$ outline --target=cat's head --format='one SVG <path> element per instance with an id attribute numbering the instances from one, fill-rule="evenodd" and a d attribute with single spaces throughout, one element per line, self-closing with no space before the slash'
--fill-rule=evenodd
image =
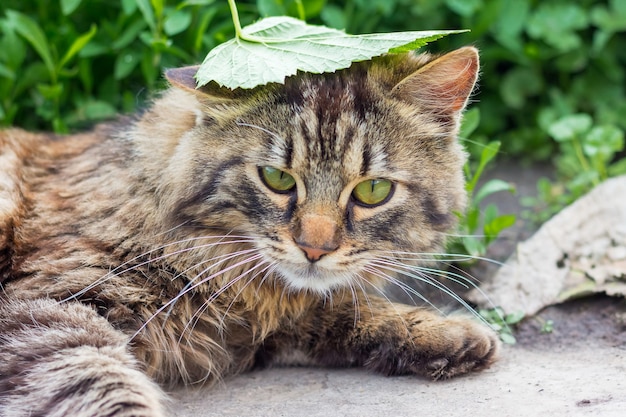
<path id="1" fill-rule="evenodd" d="M 357 282 L 360 277 L 370 281 L 378 279 L 371 264 L 404 252 L 421 254 L 440 250 L 447 232 L 455 225 L 455 212 L 464 209 L 465 197 L 462 170 L 466 155 L 457 140 L 459 118 L 471 93 L 478 74 L 478 53 L 469 46 L 436 58 L 428 55 L 392 55 L 353 65 L 348 69 L 321 75 L 303 74 L 288 78 L 285 85 L 272 85 L 246 91 L 230 91 L 213 87 L 195 89 L 194 69 L 170 70 L 167 76 L 174 88 L 163 100 L 161 111 L 177 107 L 191 109 L 179 114 L 173 109 L 170 117 L 188 121 L 191 127 L 180 131 L 168 154 L 169 159 L 163 170 L 162 198 L 175 223 L 212 233 L 216 231 L 251 237 L 264 260 L 274 264 L 276 272 L 290 288 L 323 291 Z"/>

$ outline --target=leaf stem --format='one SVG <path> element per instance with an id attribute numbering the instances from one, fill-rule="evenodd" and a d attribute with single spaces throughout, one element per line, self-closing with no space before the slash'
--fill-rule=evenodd
<path id="1" fill-rule="evenodd" d="M 244 35 L 239 18 L 235 0 L 228 0 L 229 7 L 231 12 L 232 19 L 234 26 L 236 39 L 256 43 L 263 43 L 282 42 L 283 40 L 279 39 L 275 40 L 262 38 L 251 35 Z"/>
<path id="2" fill-rule="evenodd" d="M 305 21 L 306 21 L 306 13 L 303 4 L 302 0 L 295 0 L 299 17 L 300 20 Z"/>
<path id="3" fill-rule="evenodd" d="M 573 146 L 577 157 L 584 171 L 587 172 L 591 171 L 591 168 L 586 158 L 580 141 L 578 137 L 575 137 L 573 141 Z M 592 182 L 595 187 L 601 182 L 595 177 Z"/>
<path id="4" fill-rule="evenodd" d="M 228 2 L 231 13 L 232 20 L 234 25 L 235 33 L 236 37 L 242 39 L 244 39 L 244 34 L 243 36 L 241 24 L 239 18 L 235 0 L 228 0 Z"/>

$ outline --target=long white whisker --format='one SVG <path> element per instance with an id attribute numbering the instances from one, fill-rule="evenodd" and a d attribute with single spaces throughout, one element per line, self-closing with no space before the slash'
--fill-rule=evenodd
<path id="1" fill-rule="evenodd" d="M 246 264 L 262 258 L 262 254 L 257 254 L 253 256 L 229 266 L 228 267 L 200 280 L 192 286 L 187 287 L 176 296 L 162 306 L 136 331 L 131 338 L 131 340 L 139 334 L 155 317 L 175 303 L 183 296 L 217 276 Z M 200 275 L 198 275 L 191 281 L 195 281 Z M 206 268 L 203 272 L 207 271 L 211 268 Z"/>
<path id="2" fill-rule="evenodd" d="M 220 255 L 195 264 L 180 272 L 170 280 L 172 281 L 184 275 L 191 270 L 203 265 L 210 263 L 210 265 L 198 273 L 197 273 L 195 277 L 189 280 L 185 286 L 180 290 L 179 294 L 176 298 L 185 294 L 190 287 L 194 285 L 194 281 L 212 269 L 215 268 L 221 264 L 239 256 L 248 254 L 258 251 L 255 249 L 249 249 Z M 177 301 L 174 301 L 166 314 L 168 317 Z M 220 260 L 217 262 L 213 261 Z"/>
<path id="3" fill-rule="evenodd" d="M 386 253 L 390 254 L 392 258 L 400 260 L 423 262 L 465 262 L 470 260 L 483 261 L 497 265 L 502 267 L 503 263 L 489 258 L 466 254 L 438 253 L 437 252 L 431 253 L 418 253 L 402 251 L 379 251 L 383 254 Z"/>
<path id="4" fill-rule="evenodd" d="M 116 276 L 123 274 L 152 263 L 193 250 L 211 247 L 210 246 L 237 243 L 254 243 L 253 239 L 246 236 L 238 236 L 225 235 L 221 236 L 206 236 L 190 238 L 166 244 L 138 255 L 131 259 L 121 264 L 89 285 L 85 287 L 76 293 L 60 301 L 65 302 L 76 299 L 91 290 Z M 219 238 L 220 242 L 214 242 L 205 244 L 182 249 L 171 253 L 158 256 L 158 257 L 149 259 L 131 267 L 121 270 L 125 266 L 154 253 L 159 252 L 169 247 L 207 238 Z M 224 238 L 234 237 L 240 240 L 230 241 L 223 241 Z"/>
<path id="5" fill-rule="evenodd" d="M 418 270 L 405 268 L 403 269 L 395 267 L 392 265 L 384 265 L 378 265 L 378 266 L 393 272 L 401 274 L 408 277 L 417 279 L 421 281 L 429 284 L 446 294 L 463 306 L 468 311 L 474 316 L 484 323 L 489 325 L 485 319 L 479 314 L 462 298 L 444 284 L 433 280 L 427 279 L 423 276 L 417 275 L 420 271 Z"/>
<path id="6" fill-rule="evenodd" d="M 390 275 L 373 267 L 377 265 L 371 265 L 364 269 L 366 271 L 383 279 L 391 284 L 398 286 L 400 288 L 411 297 L 410 293 L 411 294 L 417 297 L 422 301 L 443 315 L 443 312 L 437 307 L 434 304 L 418 291 L 405 283 Z M 422 281 L 430 285 L 432 283 L 424 278 L 423 277 Z"/>
<path id="7" fill-rule="evenodd" d="M 180 343 L 184 334 L 187 332 L 191 333 L 195 327 L 201 315 L 215 299 L 242 279 L 246 278 L 248 274 L 258 268 L 264 266 L 264 263 L 260 263 L 245 271 L 236 277 L 232 279 L 226 284 L 204 301 L 191 318 L 181 333 L 179 340 Z M 229 307 L 233 304 L 235 300 L 254 278 L 267 269 L 267 265 L 261 272 L 257 271 L 252 277 L 249 277 L 249 281 L 241 288 L 233 298 Z M 222 317 L 222 324 L 223 326 L 223 321 L 228 312 L 228 309 Z"/>
<path id="8" fill-rule="evenodd" d="M 406 328 L 408 329 L 408 325 L 406 323 L 402 314 L 397 310 L 396 306 L 397 304 L 391 301 L 385 293 L 380 289 L 364 277 L 362 275 L 360 278 L 365 282 L 375 289 L 385 300 L 389 303 L 396 313 L 396 314 L 400 319 L 405 327 Z"/>
<path id="9" fill-rule="evenodd" d="M 460 304 L 479 319 L 484 320 L 469 304 L 450 289 L 442 283 L 425 278 L 423 275 L 416 275 L 421 271 L 413 269 L 409 269 L 405 264 L 404 269 L 398 265 L 394 265 L 385 261 L 384 263 L 375 263 L 380 268 L 404 275 L 408 277 L 414 278 L 431 285 L 449 296 Z"/>

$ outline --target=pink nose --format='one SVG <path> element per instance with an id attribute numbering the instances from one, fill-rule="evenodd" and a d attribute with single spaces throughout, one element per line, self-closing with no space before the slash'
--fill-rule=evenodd
<path id="1" fill-rule="evenodd" d="M 298 246 L 305 254 L 307 258 L 310 262 L 315 262 L 319 260 L 323 256 L 336 250 L 338 248 L 333 248 L 323 247 L 319 248 L 307 246 L 296 242 Z"/>

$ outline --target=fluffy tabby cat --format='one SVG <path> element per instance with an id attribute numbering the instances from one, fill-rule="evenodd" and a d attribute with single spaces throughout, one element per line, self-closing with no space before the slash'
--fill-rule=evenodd
<path id="1" fill-rule="evenodd" d="M 324 366 L 363 366 L 387 375 L 420 374 L 440 379 L 484 368 L 493 361 L 498 344 L 491 330 L 466 318 L 445 318 L 423 309 L 396 304 L 370 293 L 399 273 L 418 274 L 414 261 L 439 250 L 465 201 L 462 171 L 465 155 L 457 140 L 459 118 L 477 79 L 478 52 L 469 46 L 439 57 L 412 54 L 384 56 L 329 75 L 300 74 L 285 83 L 244 91 L 229 91 L 215 87 L 195 89 L 194 68 L 173 69 L 165 74 L 172 86 L 139 118 L 103 125 L 88 133 L 60 137 L 7 129 L 0 136 L 0 416 L 163 416 L 161 384 L 211 382 L 258 365 L 313 364 Z"/>

